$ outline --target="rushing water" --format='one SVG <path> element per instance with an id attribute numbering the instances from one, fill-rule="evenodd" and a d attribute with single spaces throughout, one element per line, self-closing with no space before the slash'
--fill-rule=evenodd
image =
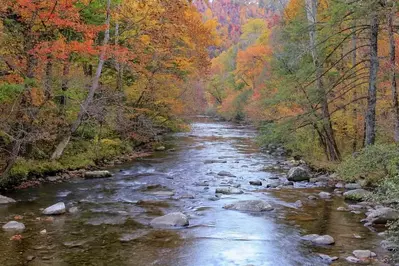
<path id="1" fill-rule="evenodd" d="M 276 182 L 273 177 L 284 178 L 283 173 L 262 171 L 265 167 L 277 165 L 279 159 L 261 153 L 252 141 L 257 134 L 254 130 L 229 124 L 203 120 L 192 124 L 192 132 L 171 136 L 167 143 L 169 151 L 157 153 L 151 157 L 112 169 L 114 178 L 91 180 L 74 180 L 68 183 L 51 184 L 6 195 L 18 200 L 17 204 L 0 207 L 0 222 L 5 223 L 20 214 L 26 227 L 21 241 L 11 241 L 9 233 L 0 232 L 0 265 L 104 265 L 183 265 L 197 266 L 212 265 L 328 265 L 316 254 L 321 253 L 341 257 L 334 265 L 347 265 L 344 258 L 350 255 L 354 249 L 369 249 L 381 254 L 378 248 L 379 239 L 376 234 L 363 226 L 359 221 L 364 216 L 346 212 L 336 211 L 337 207 L 346 205 L 340 197 L 330 200 L 308 200 L 307 196 L 317 194 L 320 190 L 315 188 L 270 190 L 249 185 L 248 180 L 261 179 L 264 184 Z M 147 225 L 155 217 L 175 211 L 183 212 L 190 217 L 190 227 L 170 230 L 153 229 Z M 222 209 L 225 204 L 244 199 L 263 199 L 271 203 L 276 210 L 259 214 L 245 213 Z M 77 206 L 80 212 L 54 217 L 53 221 L 42 216 L 40 209 L 61 201 L 68 206 Z M 337 244 L 327 247 L 315 247 L 301 240 L 301 234 L 329 234 L 335 238 Z M 214 200 L 215 188 L 232 183 L 240 184 L 245 194 L 224 196 L 219 200 Z M 152 190 L 144 191 L 143 186 L 160 184 L 164 195 L 154 194 Z M 217 177 L 218 171 L 229 171 L 238 177 Z M 223 163 L 204 164 L 205 160 L 227 160 Z M 296 208 L 293 203 L 298 199 L 303 202 L 303 208 Z M 200 185 L 204 181 L 209 181 L 209 188 Z M 119 241 L 123 237 L 132 239 L 127 242 Z M 39 234 L 42 229 L 47 229 L 47 234 Z M 175 195 L 165 195 L 173 191 Z"/>

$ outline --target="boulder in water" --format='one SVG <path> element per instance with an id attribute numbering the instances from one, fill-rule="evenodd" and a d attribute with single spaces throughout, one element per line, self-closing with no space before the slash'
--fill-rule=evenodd
<path id="1" fill-rule="evenodd" d="M 325 199 L 330 199 L 331 197 L 331 193 L 325 192 L 320 192 L 319 195 L 320 198 Z"/>
<path id="2" fill-rule="evenodd" d="M 4 231 L 23 231 L 25 229 L 25 225 L 22 223 L 15 221 L 11 221 L 9 222 L 2 227 Z"/>
<path id="3" fill-rule="evenodd" d="M 164 146 L 157 146 L 155 149 L 155 151 L 165 151 L 166 149 L 166 147 Z"/>
<path id="4" fill-rule="evenodd" d="M 289 170 L 287 177 L 289 181 L 299 182 L 300 181 L 309 181 L 310 177 L 310 174 L 308 170 L 303 167 L 297 166 L 299 167 L 294 167 Z"/>
<path id="5" fill-rule="evenodd" d="M 373 224 L 385 224 L 389 222 L 398 220 L 399 218 L 399 212 L 391 208 L 387 207 L 383 207 L 372 211 L 369 213 L 366 219 L 367 221 L 372 223 Z"/>
<path id="6" fill-rule="evenodd" d="M 362 188 L 360 184 L 356 183 L 349 183 L 344 185 L 345 189 L 351 190 L 360 189 Z"/>
<path id="7" fill-rule="evenodd" d="M 259 180 L 253 180 L 248 182 L 250 183 L 248 184 L 255 186 L 262 186 L 262 182 Z"/>
<path id="8" fill-rule="evenodd" d="M 223 208 L 230 210 L 244 211 L 253 212 L 257 212 L 270 211 L 274 209 L 270 204 L 262 200 L 246 200 L 244 201 L 240 201 L 230 204 L 225 205 Z"/>
<path id="9" fill-rule="evenodd" d="M 155 218 L 149 224 L 153 227 L 180 227 L 187 226 L 189 225 L 189 221 L 187 216 L 180 212 L 173 212 L 175 213 L 170 213 L 166 215 Z"/>
<path id="10" fill-rule="evenodd" d="M 356 189 L 348 191 L 343 194 L 345 198 L 346 199 L 350 200 L 359 201 L 366 199 L 369 195 L 370 197 L 371 192 L 367 191 L 363 189 Z"/>
<path id="11" fill-rule="evenodd" d="M 206 160 L 205 159 L 204 164 L 208 164 L 223 163 L 227 163 L 227 161 L 225 160 L 221 160 L 216 159 L 212 160 Z"/>
<path id="12" fill-rule="evenodd" d="M 219 187 L 221 188 L 216 188 L 215 193 L 225 194 L 229 195 L 227 194 L 243 194 L 243 191 L 237 188 L 231 187 Z"/>
<path id="13" fill-rule="evenodd" d="M 14 199 L 0 195 L 0 204 L 6 204 L 15 203 L 16 201 Z"/>
<path id="14" fill-rule="evenodd" d="M 331 245 L 335 243 L 335 242 L 334 238 L 328 235 L 323 235 L 313 234 L 309 234 L 311 235 L 306 235 L 302 238 L 305 240 L 312 242 L 313 244 L 322 245 Z"/>
<path id="15" fill-rule="evenodd" d="M 109 171 L 103 170 L 105 171 L 88 171 L 84 173 L 84 177 L 88 179 L 105 178 L 112 177 L 112 175 Z"/>
<path id="16" fill-rule="evenodd" d="M 235 175 L 229 172 L 225 171 L 221 171 L 217 174 L 220 176 L 225 177 L 237 177 Z"/>
<path id="17" fill-rule="evenodd" d="M 363 260 L 363 259 L 367 259 L 373 257 L 377 256 L 376 255 L 375 253 L 370 251 L 371 250 L 355 250 L 354 252 L 353 250 L 353 255 L 357 258 Z"/>
<path id="18" fill-rule="evenodd" d="M 339 259 L 339 258 L 335 256 L 333 257 L 328 256 L 330 255 L 322 254 L 318 254 L 320 257 L 321 258 L 325 261 L 327 262 L 331 262 Z"/>
<path id="19" fill-rule="evenodd" d="M 44 215 L 57 215 L 64 214 L 66 212 L 66 208 L 64 203 L 62 202 L 55 204 L 45 209 L 43 212 Z"/>

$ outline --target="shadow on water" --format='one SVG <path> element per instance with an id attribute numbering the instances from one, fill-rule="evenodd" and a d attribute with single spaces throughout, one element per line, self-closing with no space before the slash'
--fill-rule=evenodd
<path id="1" fill-rule="evenodd" d="M 52 184 L 16 192 L 10 196 L 18 200 L 17 204 L 0 207 L 0 222 L 5 223 L 20 214 L 26 227 L 21 241 L 10 241 L 11 234 L 0 231 L 0 265 L 181 265 L 201 266 L 206 265 L 326 265 L 316 253 L 320 253 L 341 257 L 334 265 L 347 265 L 344 259 L 355 249 L 370 249 L 378 253 L 379 238 L 359 222 L 362 216 L 335 210 L 346 203 L 338 196 L 331 200 L 308 200 L 307 196 L 319 193 L 318 189 L 293 189 L 271 190 L 249 186 L 248 180 L 259 179 L 265 184 L 274 183 L 275 179 L 282 176 L 281 171 L 273 170 L 279 159 L 260 153 L 253 140 L 257 133 L 253 129 L 225 123 L 218 123 L 202 119 L 193 123 L 191 132 L 172 135 L 168 138 L 167 147 L 172 150 L 156 153 L 151 157 L 113 168 L 114 177 L 100 180 L 74 180 L 68 183 Z M 160 230 L 151 228 L 148 223 L 155 217 L 175 211 L 183 212 L 190 217 L 190 226 L 183 229 Z M 222 209 L 225 204 L 244 199 L 265 199 L 275 207 L 275 211 L 256 214 L 238 212 Z M 61 201 L 69 207 L 75 206 L 79 209 L 78 213 L 49 218 L 41 215 L 40 209 Z M 301 234 L 329 234 L 335 238 L 336 244 L 328 247 L 312 246 L 302 241 Z M 215 187 L 238 184 L 245 193 L 240 195 L 227 195 L 215 200 Z M 219 171 L 228 171 L 236 177 L 218 176 Z M 303 202 L 303 208 L 296 208 L 293 204 L 297 199 Z M 218 161 L 213 163 L 203 163 L 208 160 Z M 39 234 L 45 228 L 47 234 Z"/>

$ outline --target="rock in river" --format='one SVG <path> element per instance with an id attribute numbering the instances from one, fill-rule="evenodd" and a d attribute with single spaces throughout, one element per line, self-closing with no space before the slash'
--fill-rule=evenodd
<path id="1" fill-rule="evenodd" d="M 216 188 L 215 193 L 226 194 L 243 194 L 243 191 L 237 188 L 231 187 L 219 187 L 221 188 Z"/>
<path id="2" fill-rule="evenodd" d="M 377 256 L 376 255 L 375 253 L 370 251 L 371 250 L 357 250 L 353 251 L 353 255 L 357 258 L 360 259 L 367 259 L 373 257 Z"/>
<path id="3" fill-rule="evenodd" d="M 325 199 L 330 199 L 331 197 L 331 193 L 325 192 L 320 192 L 319 195 L 320 198 Z"/>
<path id="4" fill-rule="evenodd" d="M 330 255 L 322 254 L 318 254 L 324 261 L 328 262 L 332 263 L 331 262 L 339 259 L 339 258 L 335 256 L 333 257 L 328 256 Z"/>
<path id="5" fill-rule="evenodd" d="M 345 189 L 352 190 L 357 189 L 361 189 L 361 185 L 357 183 L 349 183 L 344 185 Z"/>
<path id="6" fill-rule="evenodd" d="M 255 186 L 262 186 L 262 182 L 259 180 L 253 180 L 248 182 L 250 183 L 248 184 Z"/>
<path id="7" fill-rule="evenodd" d="M 25 229 L 25 225 L 22 223 L 15 221 L 11 221 L 9 222 L 2 227 L 4 229 L 2 230 L 9 231 L 23 231 Z"/>
<path id="8" fill-rule="evenodd" d="M 55 204 L 47 208 L 43 211 L 43 214 L 48 215 L 57 215 L 64 214 L 66 212 L 66 208 L 64 203 L 62 202 Z"/>
<path id="9" fill-rule="evenodd" d="M 356 190 L 351 190 L 346 192 L 343 194 L 345 198 L 345 199 L 359 201 L 363 200 L 371 194 L 370 192 L 363 189 L 354 189 Z"/>
<path id="10" fill-rule="evenodd" d="M 289 181 L 296 181 L 294 182 L 303 181 L 307 181 L 310 179 L 310 175 L 309 171 L 302 167 L 294 167 L 289 170 L 288 175 L 287 177 Z"/>
<path id="11" fill-rule="evenodd" d="M 174 212 L 176 213 L 170 213 L 166 215 L 155 218 L 149 224 L 153 227 L 178 227 L 187 226 L 189 225 L 189 221 L 187 216 L 182 213 L 178 212 Z"/>
<path id="12" fill-rule="evenodd" d="M 228 177 L 237 177 L 235 175 L 229 172 L 225 171 L 222 171 L 218 173 L 219 176 Z"/>
<path id="13" fill-rule="evenodd" d="M 305 240 L 312 242 L 313 244 L 322 245 L 330 245 L 335 243 L 335 242 L 334 238 L 328 235 L 323 235 L 313 234 L 309 234 L 311 235 L 306 235 L 303 237 L 301 237 Z"/>
<path id="14" fill-rule="evenodd" d="M 223 163 L 227 163 L 227 161 L 225 160 L 220 160 L 214 159 L 216 160 L 206 160 L 205 159 L 204 164 L 208 164 Z"/>
<path id="15" fill-rule="evenodd" d="M 385 224 L 391 221 L 395 221 L 399 219 L 399 212 L 391 208 L 387 207 L 383 207 L 372 211 L 369 213 L 366 219 L 367 221 L 372 223 L 373 224 Z"/>
<path id="16" fill-rule="evenodd" d="M 84 173 L 84 177 L 88 179 L 101 178 L 105 178 L 110 177 L 113 175 L 108 171 L 88 171 Z"/>
<path id="17" fill-rule="evenodd" d="M 14 199 L 0 195 L 0 204 L 4 204 L 15 203 L 16 201 Z"/>
<path id="18" fill-rule="evenodd" d="M 270 211 L 274 209 L 270 204 L 262 200 L 246 200 L 244 201 L 240 201 L 230 204 L 225 205 L 223 208 L 230 210 L 244 211 L 253 212 L 257 212 Z"/>

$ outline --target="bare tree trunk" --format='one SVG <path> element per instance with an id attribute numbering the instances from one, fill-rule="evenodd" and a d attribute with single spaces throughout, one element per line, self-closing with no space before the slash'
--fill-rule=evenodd
<path id="1" fill-rule="evenodd" d="M 46 99 L 49 100 L 52 98 L 52 82 L 53 76 L 52 78 L 53 69 L 53 65 L 51 56 L 48 56 L 47 59 L 46 67 L 45 72 L 45 79 L 44 83 L 45 93 Z"/>
<path id="2" fill-rule="evenodd" d="M 376 11 L 373 11 L 371 19 L 370 28 L 371 33 L 370 40 L 370 74 L 369 78 L 368 101 L 365 126 L 366 124 L 365 141 L 365 146 L 372 145 L 375 143 L 376 128 L 375 130 L 376 120 L 376 112 L 377 90 L 377 75 L 379 66 L 378 53 L 378 32 L 379 28 L 378 15 Z"/>
<path id="3" fill-rule="evenodd" d="M 81 124 L 84 116 L 86 114 L 87 110 L 93 99 L 95 93 L 99 86 L 99 81 L 101 76 L 107 50 L 107 46 L 110 36 L 110 10 L 111 0 L 107 0 L 107 8 L 106 25 L 106 29 L 103 41 L 103 46 L 100 54 L 99 61 L 95 75 L 92 82 L 92 85 L 86 98 L 81 107 L 77 118 L 71 126 L 70 130 L 67 134 L 58 145 L 51 157 L 52 160 L 59 159 L 62 155 L 70 140 L 73 133 L 75 133 Z"/>
<path id="4" fill-rule="evenodd" d="M 353 116 L 354 133 L 354 137 L 352 145 L 352 152 L 356 152 L 358 145 L 359 126 L 358 123 L 358 114 L 357 103 L 354 103 L 352 112 Z M 357 39 L 356 32 L 357 31 L 353 30 L 352 37 L 352 47 L 353 51 L 352 58 L 352 67 L 355 67 L 357 63 Z M 357 99 L 357 89 L 356 86 L 353 90 L 353 99 Z M 356 23 L 354 23 L 354 29 L 356 29 Z"/>
<path id="5" fill-rule="evenodd" d="M 123 66 L 120 62 L 119 63 L 117 58 L 115 58 L 115 68 L 117 72 L 117 85 L 116 87 L 117 91 L 122 91 L 123 89 Z M 115 45 L 118 45 L 119 43 L 119 23 L 117 22 L 115 26 Z"/>
<path id="6" fill-rule="evenodd" d="M 393 9 L 388 15 L 388 22 L 389 44 L 389 59 L 391 70 L 391 80 L 392 102 L 392 109 L 394 124 L 394 138 L 395 142 L 399 142 L 399 111 L 398 94 L 397 90 L 396 69 L 395 61 L 396 59 L 396 47 L 394 35 L 394 28 L 393 21 L 394 11 L 396 6 L 393 2 Z"/>
<path id="7" fill-rule="evenodd" d="M 22 140 L 20 139 L 15 139 L 14 142 L 10 157 L 9 158 L 7 161 L 6 167 L 4 169 L 1 174 L 1 178 L 4 180 L 8 178 L 9 176 L 9 174 L 17 159 L 21 148 Z M 18 134 L 20 135 L 22 134 Z M 19 137 L 21 136 L 17 136 Z"/>
<path id="8" fill-rule="evenodd" d="M 65 94 L 66 90 L 67 92 L 69 88 L 69 77 L 71 60 L 69 56 L 65 61 L 63 67 L 63 75 L 62 79 L 61 88 L 64 94 L 61 97 L 60 103 L 63 107 L 64 106 L 67 104 L 67 98 Z"/>
<path id="9" fill-rule="evenodd" d="M 306 10 L 310 28 L 309 32 L 310 42 L 311 51 L 316 72 L 316 85 L 322 111 L 322 123 L 323 131 L 325 135 L 325 142 L 326 148 L 328 155 L 328 159 L 332 161 L 340 160 L 340 153 L 337 146 L 331 122 L 327 97 L 322 78 L 322 65 L 321 65 L 316 45 L 317 39 L 317 31 L 316 27 L 317 23 L 317 12 L 318 4 L 317 0 L 306 0 Z"/>

